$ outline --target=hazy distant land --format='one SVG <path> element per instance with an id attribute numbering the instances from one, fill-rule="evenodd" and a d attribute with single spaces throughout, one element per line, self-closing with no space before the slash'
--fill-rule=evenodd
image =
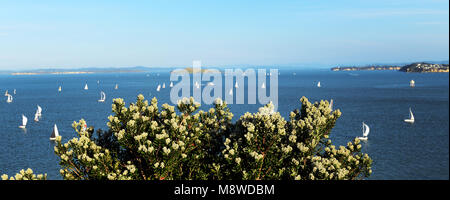
<path id="1" fill-rule="evenodd" d="M 449 72 L 449 64 L 438 64 L 422 62 L 416 62 L 418 63 L 414 63 L 406 65 L 401 66 L 399 65 L 381 65 L 357 66 L 344 66 L 334 67 L 330 69 L 333 71 L 356 71 L 367 70 L 371 71 L 378 70 L 396 70 L 404 72 L 417 72 L 421 73 L 432 72 Z"/>
<path id="2" fill-rule="evenodd" d="M 105 73 L 123 73 L 144 72 L 149 72 L 152 68 L 137 66 L 139 67 L 119 68 L 91 68 L 69 69 L 39 69 L 35 70 L 19 71 L 0 71 L 0 73 L 6 74 L 17 75 L 36 75 L 53 74 L 57 75 L 68 74 L 84 74 Z"/>
<path id="3" fill-rule="evenodd" d="M 29 72 L 14 72 L 10 74 L 13 75 L 34 75 L 53 74 L 84 74 L 103 73 L 121 73 L 140 72 L 145 72 L 141 70 L 97 70 L 95 71 L 59 71 L 55 72 L 47 71 Z"/>
<path id="4" fill-rule="evenodd" d="M 54 75 L 73 74 L 83 74 L 106 73 L 130 73 L 147 72 L 151 72 L 155 70 L 168 69 L 176 73 L 178 72 L 174 66 L 169 68 L 161 67 L 149 67 L 137 66 L 135 67 L 109 68 L 98 68 L 94 67 L 90 68 L 66 69 L 41 69 L 31 70 L 15 71 L 11 70 L 5 71 L 0 71 L 0 74 L 21 75 L 41 75 L 50 74 Z M 449 72 L 449 66 L 448 61 L 443 61 L 439 62 L 419 62 L 408 64 L 382 64 L 359 66 L 339 66 L 330 68 L 333 71 L 359 71 L 366 70 L 364 71 L 387 70 L 395 70 L 405 72 L 417 72 L 421 73 L 432 72 Z M 198 70 L 194 69 L 191 67 L 178 67 L 177 69 L 184 69 L 190 74 L 194 73 L 198 73 L 217 72 L 217 71 L 211 71 L 205 68 Z M 222 70 L 218 70 L 221 72 L 224 72 Z"/>

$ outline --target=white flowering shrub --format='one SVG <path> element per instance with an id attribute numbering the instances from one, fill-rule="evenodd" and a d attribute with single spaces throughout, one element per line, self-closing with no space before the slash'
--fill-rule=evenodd
<path id="1" fill-rule="evenodd" d="M 97 130 L 95 135 L 92 127 L 87 128 L 86 121 L 73 122 L 73 127 L 79 136 L 62 145 L 60 136 L 56 141 L 55 152 L 60 158 L 61 174 L 64 179 L 73 180 L 243 180 L 265 180 L 269 179 L 298 180 L 361 179 L 370 176 L 372 161 L 368 155 L 361 153 L 361 146 L 358 139 L 338 148 L 332 145 L 329 135 L 337 120 L 341 114 L 339 110 L 331 111 L 327 101 L 311 104 L 305 97 L 301 98 L 301 108 L 291 112 L 288 122 L 278 112 L 274 112 L 274 106 L 270 103 L 261 108 L 254 114 L 246 113 L 235 123 L 231 122 L 233 115 L 228 108 L 226 102 L 216 99 L 214 107 L 207 111 L 197 111 L 200 105 L 191 98 L 185 98 L 177 103 L 177 112 L 174 107 L 164 103 L 160 109 L 155 97 L 149 102 L 140 94 L 136 103 L 131 103 L 127 109 L 123 99 L 114 99 L 112 106 L 113 115 L 108 117 L 108 130 Z"/>
<path id="2" fill-rule="evenodd" d="M 13 177 L 14 176 L 9 177 L 8 175 L 4 174 L 1 177 L 2 180 L 46 180 L 47 175 L 45 174 L 37 174 L 37 175 L 33 173 L 32 169 L 28 168 L 27 170 L 23 170 L 23 169 Z"/>
<path id="3" fill-rule="evenodd" d="M 93 128 L 81 129 L 85 124 L 85 120 L 72 124 L 80 138 L 75 138 L 63 145 L 59 140 L 54 152 L 61 158 L 60 166 L 62 166 L 61 173 L 65 179 L 110 179 L 169 180 L 176 179 L 199 180 L 214 179 L 213 169 L 222 143 L 224 133 L 229 132 L 232 116 L 224 102 L 218 102 L 208 112 L 200 111 L 194 114 L 200 105 L 191 98 L 186 98 L 179 102 L 177 106 L 179 113 L 177 114 L 174 107 L 164 103 L 160 111 L 155 97 L 149 104 L 143 96 L 139 95 L 136 103 L 132 103 L 129 108 L 125 108 L 125 102 L 121 99 L 113 99 L 112 110 L 115 116 L 109 116 L 108 131 L 97 131 L 98 136 L 93 138 Z"/>
<path id="4" fill-rule="evenodd" d="M 352 179 L 360 179 L 371 175 L 371 165 L 372 161 L 367 154 L 360 153 L 361 147 L 357 138 L 353 143 L 349 142 L 346 147 L 339 147 L 339 151 L 332 145 L 329 135 L 337 120 L 341 114 L 339 110 L 331 111 L 328 102 L 324 101 L 312 104 L 303 96 L 301 100 L 302 106 L 300 110 L 296 110 L 290 113 L 290 121 L 286 121 L 277 113 L 273 112 L 273 105 L 269 103 L 254 114 L 247 113 L 238 120 L 235 131 L 224 142 L 225 148 L 222 152 L 229 168 L 224 170 L 225 178 L 236 179 L 240 177 L 247 180 L 280 179 L 307 180 Z"/>

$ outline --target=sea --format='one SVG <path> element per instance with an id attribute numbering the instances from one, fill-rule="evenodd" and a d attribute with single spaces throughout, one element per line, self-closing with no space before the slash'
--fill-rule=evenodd
<path id="1" fill-rule="evenodd" d="M 336 146 L 345 145 L 356 137 L 362 136 L 362 122 L 370 127 L 368 140 L 362 142 L 362 152 L 367 153 L 373 160 L 371 180 L 424 180 L 449 179 L 449 73 L 407 73 L 395 71 L 332 71 L 328 69 L 279 69 L 278 82 L 278 111 L 288 121 L 290 112 L 301 107 L 300 98 L 305 95 L 311 102 L 333 99 L 335 109 L 339 109 L 342 113 L 331 133 L 330 138 Z M 54 124 L 58 126 L 62 141 L 66 142 L 76 136 L 71 123 L 84 118 L 91 127 L 106 129 L 107 116 L 112 115 L 111 106 L 112 98 L 123 98 L 127 104 L 135 102 L 138 94 L 143 94 L 146 99 L 157 98 L 159 107 L 165 103 L 174 105 L 170 100 L 170 69 L 155 69 L 147 72 L 119 73 L 16 75 L 0 74 L 0 174 L 14 175 L 22 169 L 32 168 L 35 173 L 47 173 L 47 178 L 53 180 L 63 179 L 59 173 L 59 159 L 54 152 L 54 142 L 49 140 Z M 234 115 L 233 122 L 246 112 L 255 113 L 262 104 L 228 104 L 229 108 Z M 37 123 L 33 119 L 38 105 L 43 109 L 42 116 Z M 414 112 L 415 124 L 405 123 L 404 119 L 409 118 L 409 108 Z M 13 95 L 13 103 L 7 103 L 4 95 L 6 90 Z M 20 129 L 23 114 L 29 119 L 26 129 Z M 106 102 L 98 102 L 101 90 L 106 93 Z M 164 83 L 166 87 L 156 92 L 157 85 Z M 200 109 L 208 110 L 211 105 L 202 104 Z M 416 82 L 414 89 L 409 86 L 410 79 Z M 83 90 L 86 83 L 90 89 Z M 62 91 L 58 92 L 58 86 L 62 86 Z M 316 87 L 319 80 L 322 87 Z M 201 82 L 203 88 L 207 82 Z M 113 89 L 118 83 L 118 90 Z"/>

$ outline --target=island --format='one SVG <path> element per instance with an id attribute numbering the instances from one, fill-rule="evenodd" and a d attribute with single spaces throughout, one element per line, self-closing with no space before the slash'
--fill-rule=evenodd
<path id="1" fill-rule="evenodd" d="M 188 67 L 187 67 L 182 70 L 178 69 L 172 70 L 171 73 L 179 74 L 181 73 L 185 73 L 187 71 L 188 74 L 201 73 L 220 73 L 220 71 L 208 69 L 203 69 Z"/>
<path id="2" fill-rule="evenodd" d="M 330 69 L 333 71 L 352 71 L 369 70 L 400 70 L 401 68 L 401 66 L 364 66 L 360 67 L 354 66 L 346 66 L 342 67 L 334 67 Z"/>
<path id="3" fill-rule="evenodd" d="M 142 72 L 146 72 L 150 71 L 150 68 L 142 67 L 132 67 L 128 68 L 93 68 L 71 69 L 41 69 L 25 71 L 7 72 L 8 73 L 12 75 L 42 75 L 49 74 L 53 75 L 74 74 L 83 74 L 104 73 L 131 73 Z M 0 70 L 0 74 L 2 73 Z"/>
<path id="4" fill-rule="evenodd" d="M 449 72 L 449 64 L 435 64 L 425 63 L 421 62 L 423 63 L 413 63 L 402 67 L 399 71 L 406 72 Z"/>
<path id="5" fill-rule="evenodd" d="M 449 64 L 435 64 L 423 62 L 417 62 L 419 63 L 414 63 L 402 66 L 391 65 L 369 66 L 363 66 L 359 67 L 355 66 L 340 66 L 331 68 L 332 71 L 356 71 L 367 70 L 371 71 L 378 70 L 395 70 L 403 72 L 416 72 L 420 73 L 435 72 L 449 72 Z"/>

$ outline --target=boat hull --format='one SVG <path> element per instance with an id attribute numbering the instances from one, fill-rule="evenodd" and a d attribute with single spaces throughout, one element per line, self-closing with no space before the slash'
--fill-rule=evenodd
<path id="1" fill-rule="evenodd" d="M 408 119 L 403 120 L 407 123 L 414 123 L 414 120 Z"/>
<path id="2" fill-rule="evenodd" d="M 369 139 L 366 137 L 358 137 L 358 139 L 363 141 L 367 141 Z"/>

